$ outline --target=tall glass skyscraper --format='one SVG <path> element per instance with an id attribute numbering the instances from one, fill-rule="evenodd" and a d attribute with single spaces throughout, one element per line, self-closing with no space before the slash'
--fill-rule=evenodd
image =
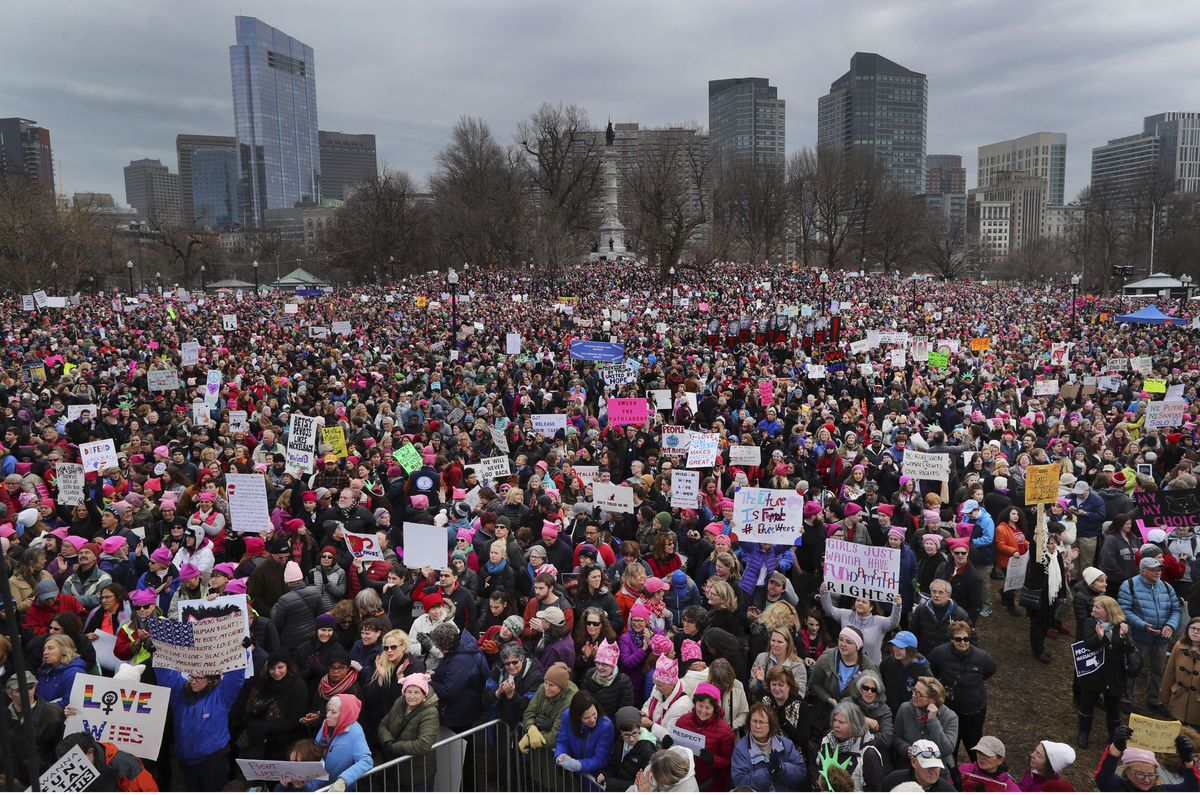
<path id="1" fill-rule="evenodd" d="M 242 218 L 238 190 L 238 157 L 234 151 L 226 149 L 197 149 L 191 152 L 191 173 L 192 191 L 191 202 L 194 214 L 193 223 L 195 227 L 227 231 L 240 224 Z"/>
<path id="2" fill-rule="evenodd" d="M 266 209 L 292 208 L 298 203 L 320 201 L 320 167 L 314 57 L 312 48 L 255 18 L 238 16 L 235 21 L 237 43 L 230 48 L 231 73 L 236 137 L 240 172 L 240 198 L 246 225 L 257 228 L 264 224 Z"/>

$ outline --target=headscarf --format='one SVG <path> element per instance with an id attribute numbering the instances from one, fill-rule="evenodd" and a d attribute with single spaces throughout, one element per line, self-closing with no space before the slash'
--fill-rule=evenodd
<path id="1" fill-rule="evenodd" d="M 350 694 L 342 694 L 337 696 L 341 703 L 341 709 L 336 726 L 330 729 L 327 719 L 323 724 L 316 741 L 324 746 L 331 743 L 334 738 L 348 729 L 350 725 L 356 722 L 362 709 L 362 702 L 358 697 Z"/>

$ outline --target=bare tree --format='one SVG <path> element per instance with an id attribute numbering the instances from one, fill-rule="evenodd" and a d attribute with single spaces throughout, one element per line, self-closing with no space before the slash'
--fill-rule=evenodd
<path id="1" fill-rule="evenodd" d="M 352 196 L 338 211 L 335 222 L 321 242 L 321 248 L 329 258 L 330 267 L 341 272 L 349 279 L 378 281 L 390 271 L 402 273 L 416 269 L 422 263 L 429 221 L 427 208 L 416 196 L 416 187 L 407 173 L 385 167 L 376 177 L 358 186 Z"/>
<path id="2" fill-rule="evenodd" d="M 924 236 L 928 233 L 931 225 L 943 223 L 942 219 L 933 219 L 921 198 L 912 196 L 895 186 L 884 186 L 879 192 L 878 206 L 873 213 L 873 222 L 861 244 L 863 265 L 879 264 L 887 271 L 907 269 L 919 252 Z M 953 230 L 943 229 L 943 234 L 951 235 Z"/>
<path id="3" fill-rule="evenodd" d="M 823 267 L 837 267 L 843 264 L 852 242 L 851 234 L 861 238 L 869 234 L 874 220 L 873 213 L 880 199 L 881 171 L 876 163 L 858 153 L 848 153 L 832 147 L 822 147 L 808 160 L 807 201 L 818 249 L 824 256 Z"/>
<path id="4" fill-rule="evenodd" d="M 965 278 L 971 271 L 973 257 L 977 252 L 963 240 L 961 234 L 944 223 L 933 221 L 928 223 L 914 253 L 915 261 L 921 263 L 946 281 Z"/>
<path id="5" fill-rule="evenodd" d="M 1076 201 L 1083 208 L 1080 220 L 1072 226 L 1068 235 L 1066 249 L 1077 271 L 1088 277 L 1090 282 L 1098 282 L 1110 287 L 1115 265 L 1125 265 L 1126 249 L 1124 243 L 1128 233 L 1128 211 L 1122 197 L 1110 183 L 1098 182 L 1083 190 Z"/>
<path id="6" fill-rule="evenodd" d="M 748 159 L 738 159 L 719 176 L 713 199 L 713 218 L 722 220 L 731 226 L 737 246 L 736 253 L 747 261 L 760 261 L 776 254 L 785 237 L 788 206 L 788 188 L 783 164 L 767 163 L 756 163 Z"/>
<path id="7" fill-rule="evenodd" d="M 1061 276 L 1070 270 L 1071 259 L 1067 254 L 1064 245 L 1059 242 L 1045 238 L 1037 238 L 1011 251 L 1003 267 L 1005 273 L 1019 279 L 1032 281 Z"/>
<path id="8" fill-rule="evenodd" d="M 603 139 L 594 132 L 586 112 L 574 104 L 565 107 L 543 103 L 530 117 L 519 124 L 517 135 L 531 195 L 533 228 L 530 235 L 538 259 L 554 267 L 590 249 L 601 221 L 600 201 L 603 189 Z"/>
<path id="9" fill-rule="evenodd" d="M 815 205 L 812 194 L 817 170 L 817 161 L 815 152 L 810 149 L 805 149 L 788 156 L 785 172 L 788 205 L 787 234 L 794 241 L 798 259 L 806 267 L 811 266 L 814 247 L 816 242 Z"/>

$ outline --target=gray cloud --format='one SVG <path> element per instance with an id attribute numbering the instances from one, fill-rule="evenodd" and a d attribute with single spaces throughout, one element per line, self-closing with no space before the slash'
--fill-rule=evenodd
<path id="1" fill-rule="evenodd" d="M 599 124 L 609 117 L 655 125 L 687 121 L 707 122 L 706 82 L 714 77 L 768 76 L 788 102 L 788 151 L 815 143 L 816 100 L 843 71 L 855 50 L 874 51 L 930 76 L 929 152 L 962 154 L 973 185 L 975 149 L 981 144 L 1040 130 L 1069 133 L 1067 191 L 1072 197 L 1088 183 L 1091 147 L 1140 130 L 1141 116 L 1168 110 L 1199 110 L 1200 101 L 1189 79 L 1200 26 L 1200 4 L 1168 0 L 1150 7 L 1113 0 L 1060 0 L 997 2 L 978 0 L 859 0 L 836 4 L 804 0 L 731 3 L 714 0 L 621 0 L 584 4 L 537 0 L 364 3 L 262 2 L 149 3 L 126 0 L 87 4 L 56 0 L 5 4 L 9 35 L 0 54 L 0 114 L 31 117 L 50 128 L 68 192 L 99 189 L 124 200 L 122 168 L 134 157 L 158 157 L 175 168 L 174 137 L 179 132 L 229 134 L 232 130 L 228 53 L 236 13 L 255 15 L 315 47 L 320 127 L 377 134 L 380 160 L 424 180 L 459 115 L 483 116 L 501 142 L 511 141 L 517 123 L 542 101 L 579 103 Z"/>

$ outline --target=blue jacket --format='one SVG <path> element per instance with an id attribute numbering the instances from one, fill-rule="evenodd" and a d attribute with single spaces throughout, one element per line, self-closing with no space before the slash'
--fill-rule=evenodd
<path id="1" fill-rule="evenodd" d="M 971 542 L 972 546 L 983 547 L 993 544 L 995 528 L 993 519 L 986 511 L 981 509 L 979 518 L 970 523 L 981 530 L 981 535 L 976 538 L 972 538 Z"/>
<path id="2" fill-rule="evenodd" d="M 594 729 L 583 728 L 583 736 L 575 735 L 571 726 L 568 709 L 563 712 L 560 721 L 560 728 L 555 747 L 554 758 L 564 753 L 581 763 L 581 772 L 594 775 L 603 771 L 608 762 L 615 735 L 613 724 L 610 718 L 602 716 Z"/>
<path id="3" fill-rule="evenodd" d="M 198 698 L 191 694 L 187 679 L 178 672 L 162 668 L 155 668 L 158 684 L 169 688 L 171 710 L 175 732 L 175 748 L 177 757 L 184 763 L 195 764 L 230 745 L 229 714 L 246 680 L 244 670 L 238 669 L 225 673 L 216 687 L 210 689 Z"/>
<path id="4" fill-rule="evenodd" d="M 776 570 L 786 573 L 792 566 L 793 554 L 792 547 L 785 545 L 773 545 L 764 551 L 758 543 L 749 544 L 745 552 L 743 562 L 744 572 L 739 584 L 741 590 L 747 593 L 754 593 L 761 573 L 765 567 L 764 581 Z"/>
<path id="5" fill-rule="evenodd" d="M 342 732 L 334 737 L 328 748 L 324 763 L 329 776 L 328 780 L 313 780 L 306 783 L 304 789 L 308 791 L 313 791 L 333 783 L 338 777 L 344 781 L 348 790 L 353 789 L 357 781 L 374 766 L 373 757 L 360 724 L 356 722 L 351 724 Z M 323 740 L 324 723 L 314 739 L 320 744 Z"/>
<path id="6" fill-rule="evenodd" d="M 1071 506 L 1079 509 L 1084 512 L 1076 517 L 1077 537 L 1086 538 L 1094 538 L 1100 535 L 1103 523 L 1106 519 L 1107 511 L 1104 501 L 1096 492 L 1090 490 L 1087 497 L 1082 500 L 1073 495 L 1070 501 Z"/>
<path id="7" fill-rule="evenodd" d="M 87 673 L 86 665 L 81 658 L 77 657 L 69 663 L 40 669 L 37 676 L 36 697 L 41 700 L 57 704 L 61 707 L 67 707 L 76 674 Z"/>
<path id="8" fill-rule="evenodd" d="M 780 754 L 782 765 L 782 774 L 774 779 L 769 772 L 770 760 L 748 735 L 736 741 L 731 764 L 731 781 L 733 787 L 747 787 L 754 792 L 779 791 L 792 791 L 802 789 L 806 773 L 804 760 L 791 741 L 781 734 L 776 734 L 771 741 L 771 755 Z"/>
<path id="9" fill-rule="evenodd" d="M 489 674 L 487 663 L 479 649 L 475 638 L 464 629 L 460 634 L 457 647 L 443 657 L 429 683 L 443 706 L 442 721 L 447 728 L 459 730 L 469 727 L 481 716 L 482 689 Z"/>
<path id="10" fill-rule="evenodd" d="M 672 585 L 664 594 L 664 601 L 671 615 L 672 626 L 682 626 L 682 614 L 689 606 L 702 604 L 701 594 L 695 581 L 689 578 L 686 590 L 682 593 Z"/>
<path id="11" fill-rule="evenodd" d="M 1181 609 L 1178 595 L 1173 588 L 1160 580 L 1152 585 L 1140 573 L 1124 581 L 1119 588 L 1118 601 L 1133 631 L 1133 639 L 1137 644 L 1168 645 L 1177 637 L 1181 621 Z M 1170 640 L 1158 634 L 1150 634 L 1146 626 L 1153 626 L 1159 629 L 1168 625 L 1174 629 L 1174 636 Z"/>

